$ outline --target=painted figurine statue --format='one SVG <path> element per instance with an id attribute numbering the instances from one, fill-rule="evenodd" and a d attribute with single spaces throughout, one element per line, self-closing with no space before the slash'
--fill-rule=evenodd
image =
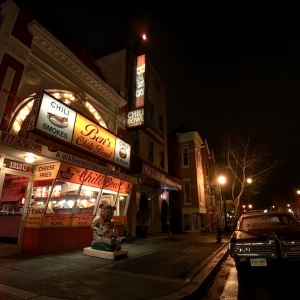
<path id="1" fill-rule="evenodd" d="M 106 205 L 100 204 L 100 215 L 98 215 L 94 218 L 93 223 L 91 227 L 93 231 L 93 240 L 91 244 L 91 248 L 93 249 L 105 251 L 121 251 L 121 245 L 126 238 L 124 237 L 118 237 L 116 227 L 115 229 L 114 223 L 112 219 L 114 214 L 114 210 L 116 210 L 116 206 Z"/>

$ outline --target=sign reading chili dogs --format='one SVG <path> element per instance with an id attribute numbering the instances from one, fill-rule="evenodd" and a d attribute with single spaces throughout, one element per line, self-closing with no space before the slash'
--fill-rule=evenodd
<path id="1" fill-rule="evenodd" d="M 27 130 L 36 130 L 44 132 L 52 136 L 56 139 L 61 140 L 72 145 L 72 146 L 83 150 L 94 156 L 108 161 L 113 162 L 126 168 L 130 167 L 131 146 L 98 124 L 93 122 L 81 115 L 65 104 L 44 92 L 42 92 L 43 97 L 36 97 L 33 107 L 36 109 L 32 112 L 33 116 L 30 120 L 30 125 Z"/>

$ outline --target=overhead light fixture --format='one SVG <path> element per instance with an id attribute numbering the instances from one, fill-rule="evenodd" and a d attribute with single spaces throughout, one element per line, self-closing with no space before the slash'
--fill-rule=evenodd
<path id="1" fill-rule="evenodd" d="M 36 159 L 33 155 L 34 154 L 30 153 L 28 155 L 24 157 L 25 161 L 29 163 L 33 163 Z"/>

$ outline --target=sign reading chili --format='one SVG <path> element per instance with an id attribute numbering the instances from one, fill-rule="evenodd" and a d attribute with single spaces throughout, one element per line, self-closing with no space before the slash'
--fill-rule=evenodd
<path id="1" fill-rule="evenodd" d="M 78 113 L 65 104 L 44 92 L 42 93 L 42 97 L 36 97 L 33 107 L 34 107 L 34 111 L 29 125 L 28 130 L 33 130 L 45 132 L 54 138 L 69 144 L 77 148 L 82 149 L 92 155 L 110 162 L 113 162 L 126 168 L 129 168 L 131 150 L 130 145 L 115 136 L 115 135 L 99 125 L 91 121 Z M 5 142 L 14 144 L 18 142 L 13 140 L 13 137 L 8 137 Z M 39 96 L 41 92 L 38 92 Z"/>

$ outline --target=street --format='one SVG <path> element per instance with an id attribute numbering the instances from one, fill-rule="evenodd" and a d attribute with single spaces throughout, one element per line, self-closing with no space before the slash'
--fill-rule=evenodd
<path id="1" fill-rule="evenodd" d="M 242 276 L 238 275 L 235 268 L 234 260 L 229 256 L 222 266 L 209 287 L 206 294 L 201 300 L 233 300 L 237 299 L 242 300 L 259 300 L 294 299 L 299 298 L 297 289 L 300 278 L 299 266 L 295 265 L 288 267 L 277 267 L 265 269 L 261 268 L 257 269 L 249 269 L 249 272 Z"/>

